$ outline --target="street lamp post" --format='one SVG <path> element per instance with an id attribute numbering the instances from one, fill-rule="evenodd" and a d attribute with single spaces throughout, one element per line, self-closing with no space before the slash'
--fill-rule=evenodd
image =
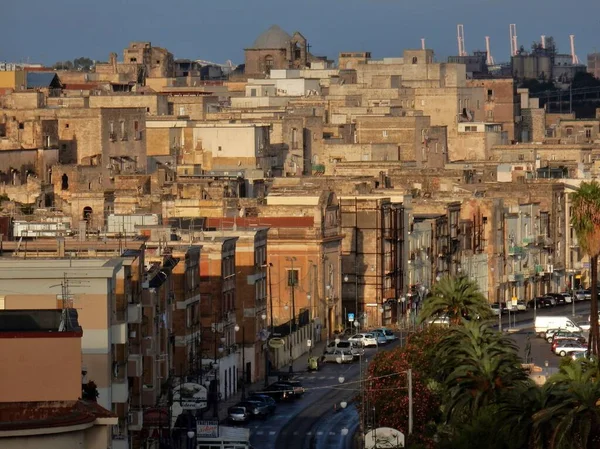
<path id="1" fill-rule="evenodd" d="M 242 397 L 241 395 L 242 400 L 246 400 L 246 390 L 245 392 L 246 376 L 245 369 L 246 365 L 245 360 L 245 325 L 243 324 L 241 330 L 242 328 L 242 385 Z M 234 329 L 237 333 L 240 329 L 240 326 L 236 324 L 234 328 Z"/>
<path id="2" fill-rule="evenodd" d="M 292 342 L 293 338 L 292 333 L 296 328 L 295 309 L 295 295 L 296 273 L 294 269 L 294 263 L 297 259 L 292 256 L 285 259 L 291 263 L 291 277 L 287 277 L 291 280 L 291 311 L 290 324 L 289 347 L 290 362 L 289 369 L 289 373 L 292 374 L 293 372 L 293 347 Z"/>

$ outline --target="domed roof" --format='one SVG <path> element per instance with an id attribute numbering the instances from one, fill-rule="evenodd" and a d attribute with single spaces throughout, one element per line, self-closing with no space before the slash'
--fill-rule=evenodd
<path id="1" fill-rule="evenodd" d="M 279 49 L 286 48 L 292 37 L 277 25 L 273 25 L 266 31 L 261 34 L 255 41 L 251 49 Z"/>

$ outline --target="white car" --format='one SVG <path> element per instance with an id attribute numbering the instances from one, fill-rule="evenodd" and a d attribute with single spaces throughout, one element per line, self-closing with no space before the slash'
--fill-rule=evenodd
<path id="1" fill-rule="evenodd" d="M 587 345 L 583 345 L 575 341 L 571 341 L 567 340 L 558 345 L 554 350 L 555 354 L 559 355 L 563 357 L 567 355 L 567 354 L 571 354 L 577 352 L 583 352 L 587 351 Z"/>
<path id="2" fill-rule="evenodd" d="M 383 334 L 385 337 L 387 341 L 393 341 L 397 339 L 398 338 L 394 333 L 392 330 L 385 328 L 378 328 L 380 329 L 375 329 L 375 332 L 379 332 Z"/>
<path id="3" fill-rule="evenodd" d="M 516 306 L 515 306 L 517 311 L 526 311 L 526 302 L 523 300 L 518 300 Z"/>
<path id="4" fill-rule="evenodd" d="M 349 338 L 348 341 L 362 343 L 363 347 L 377 347 L 378 345 L 377 340 L 374 335 L 367 333 L 363 334 L 356 334 Z"/>

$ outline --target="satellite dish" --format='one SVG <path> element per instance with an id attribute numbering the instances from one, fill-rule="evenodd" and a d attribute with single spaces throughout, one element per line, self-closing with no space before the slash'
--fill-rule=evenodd
<path id="1" fill-rule="evenodd" d="M 395 429 L 387 427 L 379 427 L 381 428 L 374 429 L 368 432 L 365 436 L 365 449 L 388 449 L 405 448 L 405 437 L 403 433 Z"/>

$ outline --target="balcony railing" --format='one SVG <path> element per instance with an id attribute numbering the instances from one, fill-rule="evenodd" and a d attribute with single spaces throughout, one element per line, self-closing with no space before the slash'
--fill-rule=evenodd
<path id="1" fill-rule="evenodd" d="M 509 255 L 517 255 L 524 254 L 524 248 L 520 246 L 509 246 L 508 251 Z"/>

